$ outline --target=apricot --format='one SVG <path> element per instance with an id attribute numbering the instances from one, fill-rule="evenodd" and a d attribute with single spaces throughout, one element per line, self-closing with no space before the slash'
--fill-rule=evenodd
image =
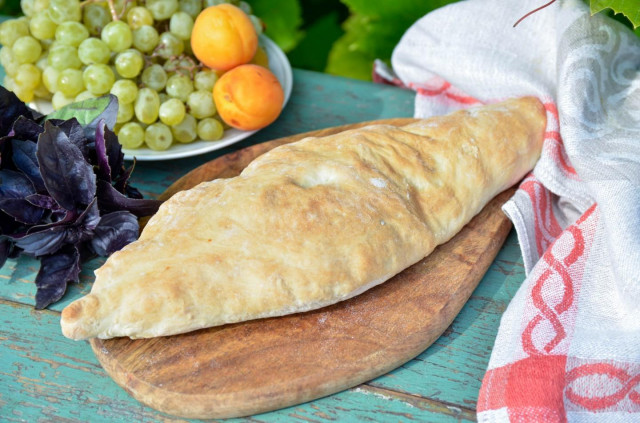
<path id="1" fill-rule="evenodd" d="M 213 87 L 213 96 L 219 115 L 228 125 L 241 130 L 253 130 L 260 129 L 270 124 L 279 116 L 284 104 L 284 92 L 280 83 L 274 74 L 264 67 L 252 64 L 247 64 L 236 67 L 222 75 Z"/>
<path id="2" fill-rule="evenodd" d="M 196 18 L 191 35 L 191 47 L 194 54 L 205 66 L 215 70 L 228 70 L 240 65 L 248 63 L 255 56 L 258 44 L 258 36 L 251 21 L 244 11 L 233 5 L 224 3 L 216 6 L 211 6 L 203 10 Z"/>

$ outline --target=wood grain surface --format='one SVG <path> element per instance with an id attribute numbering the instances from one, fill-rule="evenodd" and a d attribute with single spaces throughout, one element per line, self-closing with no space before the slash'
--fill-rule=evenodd
<path id="1" fill-rule="evenodd" d="M 347 301 L 315 311 L 212 328 L 176 336 L 138 340 L 123 338 L 91 341 L 93 351 L 108 374 L 136 399 L 158 410 L 177 416 L 192 418 L 217 418 L 250 415 L 301 403 L 352 387 L 393 370 L 415 357 L 435 341 L 452 322 L 488 269 L 510 230 L 510 223 L 499 209 L 512 194 L 511 190 L 499 195 L 451 241 L 439 247 L 430 256 L 383 284 Z M 163 197 L 213 178 L 235 176 L 254 158 L 274 147 L 312 135 L 325 135 L 364 124 L 357 124 L 326 129 L 270 141 L 218 158 L 195 169 L 168 188 Z M 412 119 L 388 119 L 377 123 L 404 124 Z"/>

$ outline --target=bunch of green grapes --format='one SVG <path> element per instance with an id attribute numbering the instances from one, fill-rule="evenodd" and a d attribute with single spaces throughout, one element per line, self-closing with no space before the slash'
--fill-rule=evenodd
<path id="1" fill-rule="evenodd" d="M 134 149 L 144 145 L 155 150 L 167 150 L 174 142 L 187 143 L 197 140 L 216 140 L 222 137 L 225 127 L 218 118 L 211 91 L 219 76 L 216 72 L 203 67 L 191 53 L 190 38 L 194 20 L 203 8 L 226 2 L 234 3 L 248 14 L 260 34 L 262 24 L 246 2 L 233 0 L 90 0 L 20 0 L 24 17 L 3 22 L 0 26 L 0 62 L 6 73 L 4 85 L 26 103 L 38 98 L 50 100 L 55 110 L 71 103 L 111 93 L 117 97 L 119 102 L 116 130 L 122 147 Z"/>

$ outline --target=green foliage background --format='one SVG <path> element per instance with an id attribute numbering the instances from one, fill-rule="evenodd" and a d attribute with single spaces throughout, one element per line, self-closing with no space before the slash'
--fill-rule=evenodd
<path id="1" fill-rule="evenodd" d="M 458 0 L 244 0 L 252 6 L 254 13 L 262 19 L 266 27 L 265 33 L 286 52 L 293 67 L 312 70 L 365 80 L 371 80 L 372 65 L 375 58 L 389 62 L 394 47 L 408 28 L 417 20 L 430 11 Z M 590 4 L 592 13 L 606 13 L 632 28 L 640 37 L 640 0 L 584 0 Z M 16 15 L 20 13 L 19 0 L 0 0 L 0 15 Z M 241 0 L 228 0 L 236 4 Z M 547 0 L 539 0 L 542 5 Z"/>
<path id="2" fill-rule="evenodd" d="M 246 0 L 254 9 L 255 13 L 263 19 L 266 25 L 266 34 L 276 41 L 288 55 L 292 66 L 365 80 L 371 80 L 372 63 L 376 58 L 389 62 L 394 47 L 408 28 L 417 20 L 430 11 L 457 0 Z M 630 27 L 640 36 L 640 0 L 584 0 L 590 3 L 592 13 L 606 13 Z"/>

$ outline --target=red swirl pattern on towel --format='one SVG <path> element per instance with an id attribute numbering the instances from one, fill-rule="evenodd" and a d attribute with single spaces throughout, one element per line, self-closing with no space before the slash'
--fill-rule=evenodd
<path id="1" fill-rule="evenodd" d="M 559 317 L 563 313 L 567 312 L 573 303 L 575 291 L 574 282 L 570 269 L 584 253 L 585 249 L 584 236 L 580 224 L 589 218 L 596 208 L 595 204 L 573 225 L 568 228 L 559 239 L 566 245 L 570 242 L 563 238 L 573 236 L 573 248 L 564 258 L 559 259 L 554 251 L 553 246 L 547 249 L 542 258 L 548 266 L 543 271 L 534 284 L 531 293 L 532 304 L 541 312 L 533 317 L 526 326 L 522 334 L 522 344 L 524 352 L 531 356 L 550 354 L 562 340 L 566 339 L 567 333 Z M 541 351 L 536 345 L 533 338 L 534 329 L 544 320 L 548 321 L 555 332 L 555 336 L 545 343 Z M 555 283 L 560 282 L 563 286 L 561 299 L 554 305 L 549 305 L 543 294 L 543 289 L 546 283 Z M 551 278 L 554 274 L 560 277 L 553 280 Z"/>

